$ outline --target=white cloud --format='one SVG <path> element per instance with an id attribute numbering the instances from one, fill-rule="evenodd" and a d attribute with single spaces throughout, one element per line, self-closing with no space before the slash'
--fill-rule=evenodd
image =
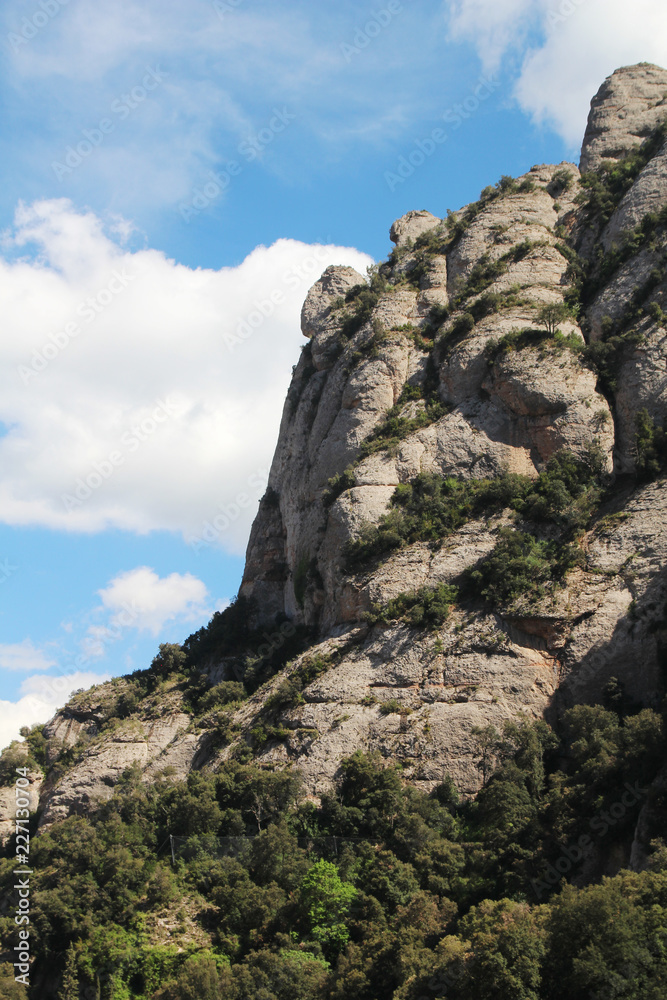
<path id="1" fill-rule="evenodd" d="M 581 0 L 581 5 L 562 20 L 554 20 L 543 45 L 527 53 L 516 92 L 522 107 L 538 121 L 550 124 L 573 146 L 578 146 L 582 138 L 591 99 L 605 78 L 619 67 L 645 61 L 667 66 L 667 8 L 662 0 L 637 0 L 632 5 L 623 0 Z M 551 10 L 559 17 L 560 3 L 556 2 Z"/>
<path id="2" fill-rule="evenodd" d="M 0 347 L 0 419 L 7 431 L 0 439 L 0 521 L 16 525 L 34 525 L 90 533 L 112 527 L 141 532 L 164 528 L 198 538 L 223 507 L 232 513 L 228 530 L 217 533 L 217 541 L 232 552 L 241 553 L 267 476 L 290 374 L 302 343 L 298 316 L 308 289 L 330 263 L 349 264 L 364 272 L 371 258 L 353 249 L 280 240 L 270 247 L 258 246 L 241 264 L 216 271 L 184 267 L 152 249 L 130 252 L 106 235 L 101 220 L 91 213 L 77 213 L 65 199 L 19 207 L 13 231 L 5 235 L 5 259 L 0 259 L 0 303 L 4 331 Z"/>
<path id="3" fill-rule="evenodd" d="M 47 722 L 59 707 L 65 704 L 73 691 L 101 683 L 109 679 L 109 675 L 99 675 L 89 672 L 75 672 L 62 676 L 34 675 L 26 679 L 21 686 L 21 697 L 16 701 L 0 700 L 0 749 L 5 747 L 13 740 L 18 738 L 21 727 Z"/>
<path id="4" fill-rule="evenodd" d="M 423 65 L 427 47 L 434 62 L 442 57 L 436 50 L 437 31 L 429 30 L 438 15 L 412 11 L 407 5 L 351 59 L 345 60 L 340 46 L 352 43 L 374 12 L 334 6 L 243 2 L 220 19 L 211 0 L 96 0 L 95 5 L 71 2 L 29 41 L 9 48 L 7 66 L 8 98 L 31 119 L 30 134 L 20 144 L 21 163 L 26 175 L 40 178 L 34 190 L 54 191 L 53 162 L 62 162 L 68 146 L 75 146 L 106 117 L 113 127 L 73 176 L 58 172 L 57 190 L 95 204 L 109 203 L 137 216 L 179 204 L 211 169 L 220 169 L 230 157 L 247 166 L 241 150 L 244 140 L 266 127 L 278 105 L 298 115 L 298 125 L 272 145 L 269 156 L 255 160 L 265 171 L 292 178 L 313 158 L 313 142 L 324 147 L 318 158 L 344 158 L 351 144 L 380 145 L 402 133 L 405 120 L 414 120 L 416 108 L 437 108 L 442 98 L 426 85 L 428 74 L 404 74 L 404 66 L 412 55 Z M 0 26 L 14 35 L 26 14 L 22 0 L 6 0 L 0 13 Z M 149 66 L 163 81 L 133 108 L 131 93 L 141 86 Z M 408 83 L 396 101 L 394 74 L 398 71 Z M 119 103 L 132 112 L 116 114 Z M 118 184 L 119 177 L 131 178 L 131 183 Z"/>
<path id="5" fill-rule="evenodd" d="M 43 652 L 34 646 L 30 640 L 26 640 L 17 644 L 0 644 L 0 669 L 16 671 L 26 671 L 47 670 L 57 662 L 47 657 Z"/>
<path id="6" fill-rule="evenodd" d="M 210 613 L 207 607 L 208 591 L 204 583 L 190 573 L 180 574 L 175 572 L 162 579 L 150 567 L 140 567 L 120 574 L 111 581 L 108 587 L 99 591 L 104 608 L 111 613 L 110 624 L 115 627 L 127 625 L 140 631 L 148 631 L 157 636 L 167 622 L 176 620 L 195 621 L 205 617 Z"/>
<path id="7" fill-rule="evenodd" d="M 519 104 L 535 121 L 553 127 L 575 151 L 583 138 L 590 100 L 606 77 L 618 67 L 644 61 L 667 65 L 667 10 L 663 0 L 637 0 L 632 5 L 622 0 L 462 0 L 451 12 L 450 33 L 453 39 L 471 41 L 486 67 L 497 68 L 503 56 L 512 57 L 523 49 L 522 64 L 514 92 Z M 527 31 L 539 30 L 540 40 L 525 50 Z"/>
<path id="8" fill-rule="evenodd" d="M 523 42 L 525 35 L 534 16 L 544 4 L 544 0 L 474 0 L 460 0 L 447 6 L 450 12 L 449 29 L 450 39 L 454 41 L 468 40 L 473 42 L 481 59 L 485 72 L 493 72 L 497 70 L 503 56 L 509 48 L 517 47 Z"/>

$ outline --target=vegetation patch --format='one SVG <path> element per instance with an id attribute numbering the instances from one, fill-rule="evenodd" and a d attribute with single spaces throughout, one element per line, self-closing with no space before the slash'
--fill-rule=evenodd
<path id="1" fill-rule="evenodd" d="M 531 602 L 537 602 L 555 585 L 562 581 L 568 571 L 583 564 L 583 552 L 576 543 L 565 543 L 561 540 L 551 540 L 539 539 L 530 533 L 502 527 L 499 531 L 500 538 L 492 553 L 484 559 L 480 565 L 465 574 L 464 593 L 469 596 L 480 596 L 496 607 L 509 605 L 521 597 L 528 596 Z"/>
<path id="2" fill-rule="evenodd" d="M 341 320 L 340 335 L 343 341 L 348 341 L 371 319 L 372 314 L 382 295 L 392 287 L 385 277 L 380 274 L 378 267 L 371 267 L 369 271 L 369 282 L 353 286 L 345 295 Z"/>
<path id="3" fill-rule="evenodd" d="M 355 467 L 370 455 L 383 451 L 394 452 L 402 441 L 418 430 L 428 426 L 445 416 L 448 410 L 438 397 L 439 376 L 433 358 L 428 357 L 426 374 L 423 385 L 406 384 L 397 403 L 387 411 L 384 419 L 361 445 L 357 459 L 341 473 L 337 474 L 328 481 L 322 500 L 324 506 L 329 509 L 342 494 L 356 485 Z M 425 403 L 424 408 L 414 417 L 404 416 L 402 412 L 408 404 L 421 400 Z"/>
<path id="4" fill-rule="evenodd" d="M 626 330 L 618 333 L 611 321 L 603 322 L 601 339 L 587 343 L 581 353 L 582 362 L 598 375 L 598 386 L 607 399 L 613 402 L 618 386 L 618 380 L 623 364 L 627 357 L 629 352 L 644 342 L 644 336 L 636 330 Z"/>
<path id="5" fill-rule="evenodd" d="M 448 211 L 446 223 L 451 244 L 457 241 L 471 225 L 480 213 L 497 200 L 515 194 L 531 193 L 535 188 L 535 184 L 528 177 L 520 183 L 510 175 L 503 175 L 495 185 L 488 186 L 482 190 L 480 197 L 477 201 L 467 206 L 463 212 L 458 214 Z"/>
<path id="6" fill-rule="evenodd" d="M 575 333 L 565 335 L 559 331 L 551 333 L 544 329 L 524 328 L 511 331 L 500 338 L 488 342 L 485 348 L 485 357 L 490 364 L 507 357 L 512 353 L 528 348 L 537 348 L 543 357 L 546 353 L 560 353 L 566 349 L 579 356 L 584 350 L 585 345 Z"/>
<path id="7" fill-rule="evenodd" d="M 656 425 L 646 409 L 641 409 L 636 416 L 636 441 L 635 446 L 637 475 L 640 481 L 651 481 L 662 475 L 667 468 L 667 433 L 664 426 Z"/>
<path id="8" fill-rule="evenodd" d="M 414 417 L 399 416 L 405 404 L 402 400 L 389 410 L 384 420 L 362 444 L 358 461 L 378 452 L 387 450 L 391 453 L 401 442 L 418 430 L 428 426 L 445 416 L 448 411 L 444 404 L 438 400 L 427 402 L 425 409 Z"/>
<path id="9" fill-rule="evenodd" d="M 231 668 L 249 695 L 282 669 L 287 662 L 303 651 L 311 638 L 311 631 L 307 626 L 295 626 L 284 616 L 278 616 L 273 626 L 254 628 L 251 623 L 256 612 L 255 602 L 240 595 L 227 608 L 214 614 L 209 624 L 188 637 L 182 645 L 186 697 L 191 701 L 196 700 L 208 687 L 207 679 L 200 671 L 200 667 L 212 658 L 229 658 Z"/>
<path id="10" fill-rule="evenodd" d="M 128 769 L 108 802 L 44 829 L 32 844 L 31 932 L 37 945 L 30 975 L 44 995 L 122 1000 L 239 1000 L 243 997 L 312 1000 L 414 1000 L 454 984 L 462 1000 L 589 998 L 614 995 L 620 982 L 627 997 L 661 998 L 667 967 L 663 946 L 667 869 L 667 850 L 661 840 L 667 820 L 665 798 L 652 793 L 648 836 L 655 839 L 646 871 L 625 871 L 592 884 L 590 871 L 606 869 L 610 858 L 628 856 L 646 792 L 663 766 L 667 748 L 664 720 L 657 711 L 636 708 L 615 682 L 598 705 L 582 705 L 565 712 L 558 733 L 543 722 L 521 721 L 478 727 L 471 733 L 483 786 L 476 798 L 461 800 L 449 774 L 429 794 L 404 782 L 400 765 L 360 751 L 343 760 L 335 787 L 315 804 L 304 795 L 297 773 L 228 760 L 214 773 L 192 772 L 185 780 L 163 779 L 147 785 L 138 766 Z M 0 889 L 8 900 L 14 890 L 15 844 L 9 841 L 0 860 Z M 28 997 L 14 981 L 11 960 L 0 968 L 0 993 L 16 1000 Z M 15 942 L 14 919 L 7 914 L 0 927 L 6 956 Z M 157 944 L 152 929 L 167 923 L 170 944 Z M 175 864 L 163 843 L 173 837 Z M 402 710 L 390 701 L 380 711 Z"/>
<path id="11" fill-rule="evenodd" d="M 452 301 L 452 307 L 457 310 L 470 298 L 483 292 L 509 270 L 511 265 L 519 262 L 531 254 L 535 249 L 550 245 L 544 241 L 537 241 L 525 240 L 516 245 L 496 260 L 491 260 L 489 254 L 484 254 L 473 268 L 467 280 Z"/>
<path id="12" fill-rule="evenodd" d="M 599 169 L 584 174 L 581 179 L 582 191 L 579 197 L 580 202 L 584 205 L 590 217 L 600 221 L 602 225 L 606 224 L 619 204 L 638 176 L 651 159 L 660 151 L 667 137 L 667 122 L 663 122 L 640 146 L 628 151 L 617 160 L 603 162 Z"/>
<path id="13" fill-rule="evenodd" d="M 345 567 L 350 572 L 357 572 L 399 548 L 418 542 L 425 542 L 437 547 L 452 533 L 471 520 L 510 508 L 528 521 L 554 525 L 572 537 L 587 525 L 601 497 L 603 458 L 597 446 L 592 446 L 580 459 L 565 450 L 552 457 L 544 471 L 535 479 L 511 473 L 492 479 L 479 480 L 421 474 L 410 483 L 398 486 L 391 500 L 391 509 L 376 526 L 367 526 L 358 538 L 349 543 L 345 551 Z"/>
<path id="14" fill-rule="evenodd" d="M 403 622 L 415 628 L 437 630 L 448 618 L 451 608 L 457 602 L 458 592 L 456 587 L 442 583 L 433 588 L 423 587 L 416 591 L 399 595 L 382 606 L 376 604 L 370 612 L 365 613 L 364 618 L 371 625 L 387 625 L 397 622 Z"/>

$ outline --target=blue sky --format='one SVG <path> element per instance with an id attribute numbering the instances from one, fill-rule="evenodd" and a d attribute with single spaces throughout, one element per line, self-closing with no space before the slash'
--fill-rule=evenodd
<path id="1" fill-rule="evenodd" d="M 0 298 L 3 320 L 0 344 L 0 746 L 26 723 L 45 721 L 73 688 L 148 665 L 160 642 L 183 640 L 238 590 L 249 527 L 266 482 L 287 384 L 301 345 L 298 314 L 309 287 L 330 263 L 349 263 L 361 271 L 388 253 L 390 222 L 414 207 L 442 215 L 474 199 L 503 174 L 520 175 L 535 163 L 577 159 L 590 98 L 614 67 L 643 60 L 667 64 L 667 14 L 658 0 L 638 0 L 631 8 L 617 0 L 479 0 L 362 3 L 248 0 L 5 0 L 1 15 L 0 112 L 5 140 L 0 167 Z"/>

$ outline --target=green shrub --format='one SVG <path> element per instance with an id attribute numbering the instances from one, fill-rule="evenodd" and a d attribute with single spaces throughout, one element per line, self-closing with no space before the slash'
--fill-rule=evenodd
<path id="1" fill-rule="evenodd" d="M 353 467 L 348 467 L 344 472 L 337 474 L 329 479 L 321 501 L 326 509 L 330 508 L 341 495 L 349 489 L 353 488 L 356 483 L 354 471 Z"/>
<path id="2" fill-rule="evenodd" d="M 461 213 L 454 213 L 448 210 L 445 223 L 450 243 L 441 252 L 451 247 L 459 239 L 481 212 L 497 199 L 518 193 L 526 193 L 535 190 L 535 184 L 530 178 L 526 178 L 519 184 L 515 179 L 508 175 L 503 175 L 496 184 L 485 187 L 482 191 L 478 200 L 470 204 Z"/>
<path id="3" fill-rule="evenodd" d="M 18 741 L 13 741 L 10 745 L 3 750 L 0 759 L 0 786 L 10 787 L 14 785 L 17 777 L 16 768 L 29 766 L 25 750 Z"/>
<path id="4" fill-rule="evenodd" d="M 321 944 L 331 953 L 335 954 L 342 950 L 349 939 L 349 933 L 346 923 L 347 916 L 352 902 L 357 894 L 356 888 L 350 883 L 342 880 L 336 866 L 330 862 L 323 859 L 314 864 L 303 879 L 299 889 L 299 905 L 313 938 Z"/>
<path id="5" fill-rule="evenodd" d="M 667 434 L 663 426 L 657 426 L 646 409 L 641 409 L 636 416 L 636 434 L 635 445 L 637 474 L 640 480 L 647 481 L 657 478 L 667 467 Z"/>
<path id="6" fill-rule="evenodd" d="M 345 305 L 354 305 L 353 312 L 343 314 L 340 333 L 343 340 L 349 340 L 370 320 L 374 309 L 383 293 L 390 288 L 388 281 L 380 275 L 377 269 L 371 269 L 369 275 L 369 282 L 353 286 L 347 293 L 345 297 Z"/>
<path id="7" fill-rule="evenodd" d="M 499 358 L 505 357 L 513 352 L 533 347 L 539 349 L 541 357 L 548 351 L 559 353 L 565 348 L 580 356 L 585 349 L 584 345 L 575 334 L 563 335 L 559 330 L 552 334 L 545 330 L 540 330 L 529 328 L 524 328 L 511 331 L 496 340 L 490 341 L 485 345 L 485 356 L 487 361 L 492 364 Z"/>
<path id="8" fill-rule="evenodd" d="M 464 480 L 422 472 L 411 483 L 398 486 L 391 500 L 392 510 L 382 518 L 378 525 L 364 528 L 359 538 L 349 543 L 345 550 L 345 566 L 350 572 L 398 548 L 419 541 L 438 544 L 450 534 L 478 515 L 487 514 L 514 504 L 527 493 L 531 482 L 525 477 L 508 474 L 496 480 Z"/>
<path id="9" fill-rule="evenodd" d="M 630 351 L 640 345 L 645 339 L 636 329 L 615 334 L 613 324 L 603 325 L 603 334 L 600 340 L 588 342 L 581 352 L 582 362 L 598 375 L 598 387 L 608 398 L 612 400 L 618 388 L 618 379 L 623 365 Z"/>
<path id="10" fill-rule="evenodd" d="M 593 444 L 578 458 L 566 450 L 561 450 L 550 459 L 545 469 L 534 482 L 524 499 L 514 509 L 530 520 L 557 525 L 571 535 L 586 527 L 601 498 L 601 486 L 604 476 L 604 457 L 599 447 Z"/>
<path id="11" fill-rule="evenodd" d="M 208 690 L 199 700 L 197 706 L 197 711 L 201 713 L 210 711 L 221 706 L 243 701 L 247 698 L 247 693 L 243 684 L 236 681 L 223 681 Z"/>
<path id="12" fill-rule="evenodd" d="M 303 686 L 300 682 L 299 678 L 291 677 L 282 683 L 273 694 L 269 696 L 265 703 L 265 707 L 268 712 L 279 711 L 289 709 L 297 706 L 303 703 L 303 698 L 301 692 Z"/>
<path id="13" fill-rule="evenodd" d="M 187 663 L 187 654 L 180 645 L 172 643 L 161 643 L 159 646 L 159 652 L 154 658 L 149 669 L 160 678 L 166 678 L 174 674 L 180 674 L 186 669 Z"/>
<path id="14" fill-rule="evenodd" d="M 29 749 L 29 758 L 43 768 L 46 766 L 46 753 L 47 741 L 44 732 L 45 724 L 35 724 L 31 727 L 25 726 L 20 729 L 20 735 L 24 737 L 26 743 Z"/>
<path id="15" fill-rule="evenodd" d="M 484 559 L 479 566 L 465 574 L 465 592 L 472 596 L 479 595 L 495 606 L 509 604 L 526 595 L 534 602 L 543 597 L 552 583 L 562 580 L 567 571 L 582 563 L 583 555 L 577 544 L 538 539 L 530 533 L 503 528 L 499 531 L 500 539 L 491 554 Z"/>
<path id="16" fill-rule="evenodd" d="M 547 188 L 552 197 L 557 197 L 572 187 L 574 178 L 572 173 L 563 167 L 555 172 Z"/>
<path id="17" fill-rule="evenodd" d="M 423 587 L 414 592 L 400 594 L 383 606 L 375 605 L 372 610 L 363 616 L 372 625 L 379 624 L 387 625 L 392 622 L 402 621 L 416 628 L 434 630 L 440 627 L 448 617 L 452 606 L 457 601 L 458 591 L 456 587 L 442 583 L 433 588 Z"/>
<path id="18" fill-rule="evenodd" d="M 598 170 L 589 172 L 582 176 L 581 183 L 584 190 L 580 197 L 589 215 L 604 224 L 609 220 L 614 211 L 647 163 L 660 151 L 667 135 L 667 122 L 663 122 L 641 145 L 630 150 L 614 161 L 604 161 Z"/>
<path id="19" fill-rule="evenodd" d="M 403 716 L 412 714 L 412 710 L 406 706 L 402 705 L 396 698 L 392 698 L 380 703 L 379 710 L 381 715 L 399 714 Z"/>
<path id="20" fill-rule="evenodd" d="M 480 294 L 507 272 L 512 264 L 517 263 L 526 258 L 534 250 L 546 244 L 529 240 L 525 240 L 514 246 L 499 258 L 491 261 L 489 254 L 485 254 L 473 268 L 466 282 L 455 296 L 452 302 L 453 308 L 459 308 L 467 299 Z"/>
<path id="21" fill-rule="evenodd" d="M 373 433 L 363 442 L 360 452 L 360 459 L 378 452 L 394 448 L 409 436 L 418 430 L 428 426 L 445 416 L 448 411 L 442 402 L 428 403 L 426 409 L 413 418 L 401 417 L 398 414 L 403 406 L 398 404 L 389 411 L 385 419 Z"/>
<path id="22" fill-rule="evenodd" d="M 507 473 L 495 479 L 469 480 L 424 473 L 417 476 L 411 483 L 399 485 L 391 500 L 391 509 L 376 526 L 366 525 L 358 538 L 348 543 L 344 551 L 344 564 L 347 571 L 354 572 L 404 546 L 421 541 L 435 546 L 470 520 L 509 508 L 531 520 L 555 525 L 571 534 L 586 526 L 600 499 L 604 457 L 596 446 L 592 446 L 579 458 L 564 450 L 553 456 L 535 481 L 517 474 Z"/>

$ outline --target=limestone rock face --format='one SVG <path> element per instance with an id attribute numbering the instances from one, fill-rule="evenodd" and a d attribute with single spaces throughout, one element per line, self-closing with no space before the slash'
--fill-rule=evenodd
<path id="1" fill-rule="evenodd" d="M 580 169 L 584 172 L 597 169 L 604 159 L 615 159 L 633 147 L 639 145 L 664 118 L 667 111 L 667 70 L 651 64 L 640 64 L 619 69 L 607 78 L 592 101 L 581 154 Z"/>
<path id="2" fill-rule="evenodd" d="M 187 733 L 190 717 L 181 709 L 181 700 L 175 692 L 151 697 L 140 704 L 130 717 L 122 720 L 114 714 L 117 697 L 127 687 L 122 680 L 98 686 L 58 712 L 44 730 L 47 741 L 47 764 L 58 765 L 64 749 L 75 750 L 75 762 L 61 773 L 57 765 L 41 788 L 41 827 L 73 814 L 83 814 L 94 805 L 110 798 L 120 777 L 129 767 L 138 766 L 148 780 L 166 769 L 175 777 L 185 778 L 206 741 L 206 734 Z"/>
<path id="3" fill-rule="evenodd" d="M 541 346 L 491 358 L 487 349 L 511 331 L 536 325 L 536 314 L 546 305 L 562 302 L 569 266 L 555 231 L 562 208 L 553 178 L 562 170 L 577 183 L 577 169 L 538 166 L 517 183 L 524 190 L 491 200 L 448 251 L 419 260 L 411 245 L 382 270 L 373 305 L 350 337 L 344 334 L 354 304 L 333 306 L 336 294 L 359 283 L 349 269 L 330 268 L 310 292 L 304 307 L 304 332 L 311 340 L 296 370 L 269 479 L 274 506 L 268 511 L 263 503 L 251 537 L 242 591 L 265 609 L 264 623 L 278 611 L 311 626 L 326 628 L 356 620 L 364 609 L 358 585 L 343 574 L 340 555 L 347 542 L 384 513 L 395 487 L 423 472 L 470 477 L 498 476 L 505 469 L 533 477 L 559 448 L 579 453 L 597 440 L 611 469 L 614 435 L 609 403 L 596 389 L 596 374 L 584 367 L 571 348 Z M 359 448 L 375 434 L 408 386 L 423 394 L 428 368 L 437 372 L 437 397 L 447 412 L 387 450 L 383 448 L 364 458 Z M 451 314 L 439 329 L 447 348 L 428 354 L 415 342 L 413 331 L 429 330 L 434 306 L 425 315 L 420 305 L 425 277 L 430 292 L 439 291 Z M 463 338 L 454 335 L 466 311 L 475 308 L 480 292 L 467 293 L 467 284 L 478 268 L 495 268 L 482 293 L 499 299 L 498 310 L 476 322 Z M 321 503 L 329 481 L 354 462 L 353 482 L 331 505 Z M 409 213 L 395 227 L 436 223 L 419 213 Z M 583 335 L 574 321 L 565 322 L 563 332 L 583 344 Z M 401 578 L 386 591 L 406 589 Z M 416 416 L 415 404 L 400 414 Z M 307 583 L 295 593 L 294 580 Z"/>
<path id="4" fill-rule="evenodd" d="M 219 766 L 245 742 L 266 766 L 297 766 L 313 796 L 329 788 L 343 758 L 357 749 L 376 750 L 389 759 L 400 759 L 410 780 L 430 789 L 448 771 L 466 794 L 479 788 L 472 729 L 519 716 L 552 718 L 577 701 L 595 701 L 612 675 L 623 681 L 630 696 L 648 705 L 658 705 L 667 598 L 667 481 L 641 485 L 628 478 L 636 469 L 637 414 L 645 409 L 657 424 L 667 416 L 667 228 L 657 215 L 667 204 L 667 147 L 655 142 L 652 155 L 605 214 L 594 218 L 575 164 L 538 165 L 512 183 L 505 180 L 444 221 L 426 211 L 409 212 L 391 226 L 394 251 L 366 277 L 347 267 L 329 267 L 309 292 L 300 317 L 305 341 L 286 400 L 267 491 L 251 532 L 241 594 L 251 600 L 253 624 L 270 634 L 285 619 L 310 630 L 313 644 L 237 709 L 229 744 L 215 747 L 206 726 L 192 720 L 175 690 L 145 699 L 129 716 L 110 725 L 106 685 L 69 704 L 47 727 L 51 761 L 76 760 L 41 787 L 44 824 L 111 795 L 123 769 L 136 764 L 148 782 L 165 773 L 183 777 L 191 768 Z M 549 596 L 529 595 L 500 608 L 467 598 L 434 631 L 397 621 L 370 627 L 373 609 L 419 589 L 456 584 L 495 548 L 501 529 L 517 524 L 509 509 L 474 518 L 442 540 L 413 542 L 354 569 L 346 558 L 347 548 L 386 515 L 397 487 L 425 472 L 465 480 L 497 477 L 506 472 L 534 478 L 562 448 L 580 457 L 597 445 L 615 493 L 579 541 L 579 563 Z M 635 147 L 667 118 L 667 70 L 643 64 L 614 72 L 593 99 L 580 167 L 585 173 Z M 293 707 L 267 708 L 267 699 L 311 657 L 324 666 Z M 543 310 L 577 299 L 579 308 L 560 320 L 555 334 Z M 233 677 L 229 659 L 213 657 L 205 666 L 213 683 Z M 284 735 L 256 747 L 252 734 L 267 723 Z"/>
<path id="5" fill-rule="evenodd" d="M 343 296 L 354 286 L 365 282 L 365 278 L 351 267 L 330 266 L 310 290 L 302 308 L 301 319 L 301 328 L 305 337 L 313 337 L 330 313 L 332 301 L 338 297 Z"/>
<path id="6" fill-rule="evenodd" d="M 648 213 L 659 212 L 667 205 L 667 142 L 665 142 L 659 154 L 649 161 L 612 216 L 601 237 L 602 246 L 607 252 L 620 242 L 623 234 L 636 229 Z M 667 103 L 663 112 L 667 113 Z"/>
<path id="7" fill-rule="evenodd" d="M 440 224 L 441 220 L 425 210 L 411 211 L 393 223 L 390 232 L 390 238 L 396 245 L 403 245 L 409 241 L 413 241 L 419 236 Z"/>
<path id="8" fill-rule="evenodd" d="M 27 785 L 20 788 L 21 803 L 18 807 L 15 780 L 14 775 L 7 786 L 0 786 L 0 846 L 16 831 L 17 808 L 28 808 L 31 812 L 35 812 L 39 809 L 40 794 L 43 783 L 43 774 L 39 769 L 35 770 L 31 766 L 26 774 Z M 17 746 L 18 752 L 27 761 L 27 748 L 25 744 Z M 20 818 L 25 818 L 22 812 Z M 24 766 L 20 762 L 17 766 Z M 29 801 L 25 806 L 25 799 Z M 15 777 L 24 777 L 17 775 Z"/>
<path id="9" fill-rule="evenodd" d="M 330 788 L 340 760 L 360 747 L 379 750 L 383 756 L 402 760 L 411 781 L 429 790 L 442 779 L 444 762 L 460 788 L 471 794 L 479 788 L 481 778 L 474 764 L 472 727 L 497 724 L 519 711 L 540 718 L 556 686 L 557 672 L 553 654 L 513 642 L 494 615 L 457 615 L 440 637 L 418 635 L 403 626 L 383 630 L 353 629 L 314 648 L 308 655 L 332 656 L 339 649 L 346 650 L 334 665 L 303 692 L 305 704 L 282 713 L 281 721 L 293 733 L 283 745 L 268 748 L 259 758 L 261 763 L 284 765 L 296 759 L 308 790 L 316 795 Z M 251 699 L 237 717 L 244 733 L 251 730 L 261 718 L 264 696 Z M 383 714 L 381 704 L 394 699 L 405 713 Z M 231 750 L 227 747 L 216 760 L 223 761 Z"/>

